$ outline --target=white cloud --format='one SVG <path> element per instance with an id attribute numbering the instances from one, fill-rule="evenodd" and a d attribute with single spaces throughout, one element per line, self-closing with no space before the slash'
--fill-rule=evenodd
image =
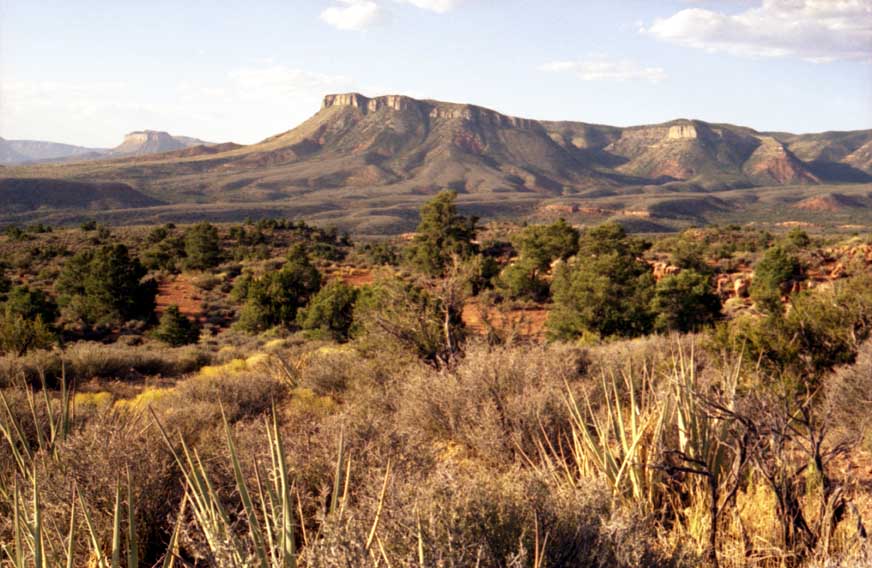
<path id="1" fill-rule="evenodd" d="M 462 4 L 464 0 L 398 0 L 398 1 L 407 3 L 419 8 L 439 13 L 445 13 L 450 11 Z"/>
<path id="2" fill-rule="evenodd" d="M 706 9 L 694 8 L 682 10 L 665 19 L 656 19 L 647 29 L 643 26 L 639 30 L 661 40 L 684 46 L 737 55 L 767 57 L 796 57 L 815 62 L 826 62 L 836 60 L 872 60 L 872 0 L 763 0 L 761 5 L 733 14 L 727 14 Z"/>
<path id="3" fill-rule="evenodd" d="M 581 79 L 587 81 L 616 81 L 645 80 L 656 83 L 666 79 L 667 75 L 664 69 L 660 67 L 647 67 L 628 59 L 614 59 L 604 56 L 593 56 L 582 59 L 555 61 L 544 64 L 539 68 L 544 71 L 551 72 L 574 73 Z"/>
<path id="4" fill-rule="evenodd" d="M 385 6 L 387 0 L 334 0 L 335 4 L 321 11 L 320 18 L 331 26 L 341 30 L 365 30 L 388 19 L 390 12 Z M 440 14 L 446 13 L 461 5 L 467 0 L 394 0 L 395 3 L 408 4 L 420 9 Z"/>
<path id="5" fill-rule="evenodd" d="M 372 0 L 338 0 L 338 4 L 327 8 L 321 12 L 320 18 L 331 26 L 341 30 L 363 30 L 381 21 L 384 16 L 384 12 L 380 5 Z"/>

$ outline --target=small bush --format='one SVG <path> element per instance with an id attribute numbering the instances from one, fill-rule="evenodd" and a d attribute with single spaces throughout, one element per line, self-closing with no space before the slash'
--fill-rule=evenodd
<path id="1" fill-rule="evenodd" d="M 353 310 L 357 295 L 357 291 L 341 281 L 335 281 L 330 283 L 315 294 L 311 299 L 308 305 L 298 313 L 297 319 L 300 328 L 321 337 L 331 338 L 337 341 L 346 341 L 349 337 L 350 331 L 353 321 Z"/>
<path id="2" fill-rule="evenodd" d="M 170 305 L 165 310 L 160 319 L 159 325 L 154 332 L 155 337 L 173 347 L 177 347 L 197 342 L 200 332 L 197 324 L 193 322 L 181 313 L 176 305 Z"/>

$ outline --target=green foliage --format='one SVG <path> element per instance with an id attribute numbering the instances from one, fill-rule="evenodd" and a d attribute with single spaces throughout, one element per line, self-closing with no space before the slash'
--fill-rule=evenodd
<path id="1" fill-rule="evenodd" d="M 0 307 L 0 352 L 22 355 L 30 349 L 47 348 L 54 343 L 55 337 L 48 325 L 44 323 L 38 314 L 35 319 L 30 319 L 21 314 L 15 312 L 8 304 Z"/>
<path id="2" fill-rule="evenodd" d="M 207 222 L 201 222 L 186 230 L 184 238 L 186 259 L 185 264 L 186 268 L 194 270 L 205 270 L 216 266 L 221 263 L 222 259 L 221 241 L 216 227 Z"/>
<path id="3" fill-rule="evenodd" d="M 691 269 L 685 269 L 675 275 L 664 276 L 656 285 L 654 297 L 652 301 L 652 310 L 656 313 L 655 328 L 662 331 L 677 331 L 686 332 L 697 331 L 702 327 L 711 324 L 721 317 L 721 300 L 713 291 L 710 277 Z"/>
<path id="4" fill-rule="evenodd" d="M 338 341 L 346 341 L 349 336 L 353 321 L 354 304 L 357 298 L 357 291 L 341 281 L 334 281 L 321 288 L 311 299 L 308 305 L 297 313 L 297 320 L 300 327 L 318 336 L 326 336 Z"/>
<path id="5" fill-rule="evenodd" d="M 811 240 L 808 234 L 798 227 L 793 227 L 786 235 L 784 239 L 787 247 L 793 249 L 803 249 L 807 247 L 811 244 Z"/>
<path id="6" fill-rule="evenodd" d="M 544 271 L 548 270 L 552 262 L 557 259 L 567 260 L 578 252 L 579 232 L 564 220 L 560 219 L 554 223 L 546 225 L 542 224 L 530 225 L 526 227 L 513 238 L 513 244 L 521 258 L 527 259 L 537 270 Z"/>
<path id="7" fill-rule="evenodd" d="M 469 257 L 475 253 L 476 248 L 473 242 L 476 234 L 477 217 L 466 217 L 458 214 L 455 202 L 457 196 L 456 192 L 447 190 L 441 192 L 421 208 L 421 220 L 417 228 L 417 234 L 410 250 L 409 257 L 411 264 L 420 271 L 431 276 L 442 275 L 454 256 L 464 259 Z"/>
<path id="8" fill-rule="evenodd" d="M 127 247 L 119 243 L 81 252 L 66 261 L 56 283 L 60 305 L 75 319 L 80 319 L 87 325 L 104 324 L 118 324 L 134 319 L 148 320 L 152 315 L 155 307 L 156 283 L 152 280 L 142 281 L 148 270 L 136 259 L 131 259 Z"/>
<path id="9" fill-rule="evenodd" d="M 683 270 L 693 270 L 700 274 L 707 275 L 712 274 L 712 269 L 706 262 L 706 248 L 704 244 L 694 240 L 683 238 L 679 238 L 674 244 L 672 248 L 672 264 Z"/>
<path id="10" fill-rule="evenodd" d="M 10 225 L 4 230 L 4 234 L 12 241 L 23 241 L 27 239 L 27 233 L 19 227 L 14 225 Z"/>
<path id="11" fill-rule="evenodd" d="M 166 343 L 171 346 L 176 347 L 198 342 L 199 336 L 199 329 L 196 323 L 192 321 L 180 312 L 178 306 L 174 305 L 169 305 L 160 318 L 159 326 L 154 330 L 154 335 L 157 339 Z"/>
<path id="12" fill-rule="evenodd" d="M 88 232 L 97 230 L 97 224 L 96 220 L 89 220 L 81 223 L 80 228 L 83 232 Z"/>
<path id="13" fill-rule="evenodd" d="M 514 299 L 527 299 L 535 301 L 542 301 L 548 296 L 549 285 L 539 276 L 540 264 L 535 258 L 521 257 L 504 269 L 498 279 L 497 288 L 501 294 Z"/>
<path id="14" fill-rule="evenodd" d="M 38 316 L 46 325 L 54 322 L 58 315 L 57 305 L 51 297 L 41 290 L 31 288 L 22 285 L 13 287 L 9 292 L 6 299 L 5 307 L 10 310 L 14 314 L 19 315 L 29 320 L 35 320 Z"/>
<path id="15" fill-rule="evenodd" d="M 420 287 L 396 278 L 381 281 L 361 289 L 354 310 L 354 335 L 361 336 L 379 349 L 385 344 L 394 344 L 412 352 L 425 361 L 436 364 L 449 360 L 457 341 L 463 337 L 464 331 L 459 306 L 449 304 Z"/>
<path id="16" fill-rule="evenodd" d="M 361 249 L 368 263 L 372 265 L 389 265 L 394 266 L 399 263 L 399 254 L 396 247 L 388 241 L 380 241 L 376 242 L 363 244 Z"/>
<path id="17" fill-rule="evenodd" d="M 619 336 L 628 337 L 643 335 L 651 330 L 653 319 L 650 307 L 654 292 L 654 280 L 650 269 L 639 257 L 648 244 L 628 235 L 620 225 L 609 223 L 590 229 L 580 240 L 577 261 L 560 267 L 556 272 L 551 287 L 554 306 L 547 323 L 550 337 L 569 340 L 590 332 L 601 337 Z"/>
<path id="18" fill-rule="evenodd" d="M 756 265 L 750 291 L 751 298 L 763 309 L 770 312 L 780 311 L 780 298 L 787 291 L 786 286 L 793 280 L 800 276 L 802 268 L 798 258 L 780 246 L 774 246 L 767 250 L 764 256 Z"/>
<path id="19" fill-rule="evenodd" d="M 0 301 L 3 301 L 11 287 L 12 283 L 1 266 L 0 267 Z"/>
<path id="20" fill-rule="evenodd" d="M 160 240 L 154 243 L 143 252 L 143 262 L 148 268 L 156 270 L 166 270 L 170 272 L 177 272 L 185 257 L 185 243 L 182 237 L 168 233 L 161 226 L 156 234 L 154 231 L 149 237 L 149 241 L 163 234 Z"/>
<path id="21" fill-rule="evenodd" d="M 853 362 L 860 344 L 872 333 L 872 276 L 862 275 L 834 283 L 833 289 L 814 289 L 802 292 L 792 298 L 790 308 L 786 313 L 776 312 L 764 318 L 743 317 L 720 327 L 716 339 L 722 345 L 742 345 L 749 364 L 763 368 L 771 377 L 795 380 L 802 389 L 813 387 L 835 366 Z"/>
<path id="22" fill-rule="evenodd" d="M 288 261 L 281 270 L 268 273 L 259 278 L 253 279 L 247 284 L 246 302 L 240 314 L 238 325 L 241 329 L 252 332 L 265 330 L 275 326 L 291 327 L 296 320 L 298 309 L 306 305 L 310 297 L 320 289 L 322 280 L 320 272 L 310 261 L 302 246 L 298 245 L 291 250 Z"/>

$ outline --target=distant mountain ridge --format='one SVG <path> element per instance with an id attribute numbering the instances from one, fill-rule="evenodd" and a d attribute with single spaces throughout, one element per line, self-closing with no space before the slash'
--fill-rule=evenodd
<path id="1" fill-rule="evenodd" d="M 801 135 L 758 131 L 747 127 L 686 119 L 651 125 L 620 127 L 569 121 L 544 121 L 515 117 L 475 105 L 416 99 L 401 95 L 367 97 L 358 93 L 327 94 L 319 111 L 300 125 L 252 145 L 227 144 L 204 146 L 202 142 L 153 131 L 132 132 L 107 156 L 112 160 L 5 168 L 0 176 L 7 178 L 65 179 L 83 183 L 119 183 L 171 206 L 225 208 L 228 214 L 245 215 L 244 209 L 316 212 L 334 218 L 352 211 L 369 211 L 354 222 L 370 225 L 408 223 L 413 206 L 441 189 L 452 188 L 484 215 L 534 208 L 546 204 L 573 202 L 578 210 L 631 211 L 636 219 L 648 215 L 681 219 L 702 219 L 706 211 L 729 211 L 754 205 L 759 196 L 746 192 L 729 201 L 724 193 L 752 188 L 790 188 L 782 197 L 791 203 L 811 195 L 796 188 L 872 182 L 872 130 Z"/>
<path id="2" fill-rule="evenodd" d="M 144 130 L 127 134 L 121 144 L 111 149 L 86 147 L 68 144 L 33 140 L 6 140 L 0 137 L 0 164 L 5 165 L 36 163 L 96 160 L 128 156 L 138 156 L 172 151 L 202 145 L 211 145 L 211 143 L 187 136 L 174 136 L 162 131 Z"/>

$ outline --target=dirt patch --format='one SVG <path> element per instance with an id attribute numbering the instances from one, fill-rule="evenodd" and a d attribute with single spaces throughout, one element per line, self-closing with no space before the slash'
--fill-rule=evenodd
<path id="1" fill-rule="evenodd" d="M 538 341 L 543 340 L 545 336 L 545 324 L 548 314 L 548 309 L 544 307 L 520 307 L 505 309 L 501 307 L 492 307 L 486 308 L 474 301 L 469 301 L 464 306 L 462 313 L 462 320 L 469 330 L 475 335 L 486 336 L 488 332 L 488 326 L 485 322 L 485 318 L 499 334 L 514 334 L 517 338 Z"/>
<path id="2" fill-rule="evenodd" d="M 181 275 L 171 280 L 165 280 L 160 282 L 156 299 L 156 311 L 159 316 L 171 305 L 177 305 L 181 314 L 200 322 L 204 322 L 203 300 L 201 291 L 192 284 L 185 276 Z"/>

